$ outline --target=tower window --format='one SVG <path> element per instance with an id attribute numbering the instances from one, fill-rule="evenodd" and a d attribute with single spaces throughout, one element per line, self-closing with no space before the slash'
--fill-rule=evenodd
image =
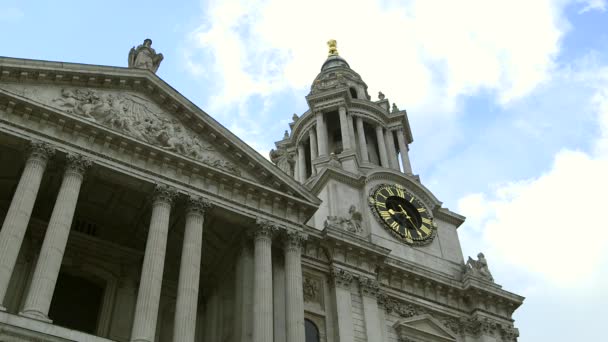
<path id="1" fill-rule="evenodd" d="M 354 87 L 350 87 L 350 90 L 349 88 L 351 96 L 353 99 L 357 99 L 357 93 L 355 88 Z"/>

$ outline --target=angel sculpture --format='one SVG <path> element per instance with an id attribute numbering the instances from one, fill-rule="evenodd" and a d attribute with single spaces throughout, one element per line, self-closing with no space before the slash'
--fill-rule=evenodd
<path id="1" fill-rule="evenodd" d="M 155 74 L 158 69 L 160 64 L 164 57 L 161 52 L 157 54 L 153 48 L 151 48 L 152 40 L 150 39 L 145 39 L 143 43 L 136 48 L 134 47 L 130 50 L 128 58 L 128 66 L 131 68 L 145 69 L 149 70 Z"/>

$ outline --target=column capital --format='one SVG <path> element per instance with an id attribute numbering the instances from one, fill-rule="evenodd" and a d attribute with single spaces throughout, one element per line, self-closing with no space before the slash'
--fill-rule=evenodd
<path id="1" fill-rule="evenodd" d="M 360 276 L 358 279 L 359 286 L 361 294 L 366 296 L 373 297 L 377 298 L 379 296 L 380 290 L 379 284 L 377 280 L 371 278 Z"/>
<path id="2" fill-rule="evenodd" d="M 171 204 L 177 195 L 178 194 L 177 189 L 162 183 L 157 183 L 154 190 L 153 197 L 153 202 L 165 202 Z"/>
<path id="3" fill-rule="evenodd" d="M 352 282 L 354 278 L 353 274 L 350 272 L 340 268 L 336 267 L 332 267 L 331 272 L 331 277 L 334 284 L 338 287 L 344 287 L 348 288 Z"/>
<path id="4" fill-rule="evenodd" d="M 75 173 L 79 175 L 83 176 L 88 168 L 93 164 L 93 161 L 87 157 L 74 153 L 69 153 L 66 155 L 67 163 L 66 171 L 69 172 Z"/>
<path id="5" fill-rule="evenodd" d="M 193 214 L 204 215 L 207 210 L 212 207 L 212 203 L 206 199 L 200 196 L 193 195 L 189 195 L 187 199 L 187 206 L 186 210 L 187 214 Z"/>
<path id="6" fill-rule="evenodd" d="M 296 249 L 301 249 L 306 241 L 308 236 L 298 231 L 287 231 L 285 234 L 284 244 L 284 248 L 285 250 Z"/>
<path id="7" fill-rule="evenodd" d="M 271 238 L 278 232 L 283 228 L 280 225 L 272 221 L 260 218 L 256 218 L 256 229 L 253 230 L 252 234 L 254 239 L 263 238 Z"/>
<path id="8" fill-rule="evenodd" d="M 51 145 L 45 142 L 40 141 L 36 140 L 32 140 L 29 144 L 28 150 L 29 154 L 28 158 L 33 158 L 42 160 L 46 161 L 50 158 L 55 154 L 55 148 Z"/>

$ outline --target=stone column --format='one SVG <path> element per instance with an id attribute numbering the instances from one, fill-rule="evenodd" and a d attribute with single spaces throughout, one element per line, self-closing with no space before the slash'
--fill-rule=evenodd
<path id="1" fill-rule="evenodd" d="M 139 270 L 139 265 L 123 264 L 121 267 L 121 275 L 118 284 L 115 303 L 113 310 L 109 338 L 118 341 L 125 341 L 129 339 L 132 326 L 132 321 L 137 293 L 137 282 Z"/>
<path id="2" fill-rule="evenodd" d="M 323 112 L 315 112 L 317 132 L 318 144 L 318 150 L 319 148 L 318 156 L 328 156 L 328 138 L 327 129 L 325 123 L 324 116 Z"/>
<path id="3" fill-rule="evenodd" d="M 361 117 L 356 117 L 356 121 L 357 131 L 359 139 L 360 150 L 360 154 L 363 162 L 369 162 L 369 158 L 366 139 L 365 134 L 364 128 L 363 121 Z"/>
<path id="4" fill-rule="evenodd" d="M 194 342 L 196 325 L 199 283 L 201 262 L 204 216 L 205 210 L 210 207 L 210 203 L 202 198 L 190 196 L 188 200 L 188 206 L 186 210 L 186 220 L 182 251 L 178 285 L 173 338 L 173 342 Z"/>
<path id="5" fill-rule="evenodd" d="M 393 132 L 392 131 L 387 129 L 385 133 L 386 147 L 388 155 L 388 160 L 391 168 L 398 170 L 400 170 L 397 155 L 397 153 L 395 148 Z"/>
<path id="6" fill-rule="evenodd" d="M 378 148 L 380 155 L 381 166 L 386 168 L 390 167 L 387 156 L 387 152 L 385 143 L 385 139 L 382 126 L 378 125 L 377 127 L 376 125 L 376 132 Z"/>
<path id="7" fill-rule="evenodd" d="M 159 307 L 166 249 L 169 222 L 173 199 L 177 194 L 176 190 L 168 186 L 161 184 L 157 184 L 153 198 L 152 211 L 145 251 L 136 305 L 134 322 L 131 334 L 131 341 L 136 342 L 150 342 L 154 341 Z"/>
<path id="8" fill-rule="evenodd" d="M 41 182 L 48 160 L 54 153 L 54 149 L 49 145 L 38 141 L 30 142 L 30 148 L 28 157 L 22 174 L 0 231 L 0 311 L 5 311 L 3 304 L 4 300 L 10 281 L 23 241 Z"/>
<path id="9" fill-rule="evenodd" d="M 397 132 L 397 135 L 399 148 L 401 155 L 402 164 L 403 168 L 403 172 L 407 174 L 412 174 L 412 170 L 411 165 L 409 158 L 409 148 L 405 141 L 403 129 Z"/>
<path id="10" fill-rule="evenodd" d="M 359 286 L 362 298 L 363 312 L 365 321 L 367 338 L 368 341 L 376 341 L 384 335 L 382 331 L 383 327 L 383 322 L 380 321 L 380 317 L 377 299 L 379 292 L 379 285 L 376 280 L 364 277 L 359 277 Z"/>
<path id="11" fill-rule="evenodd" d="M 310 144 L 311 164 L 312 175 L 316 174 L 316 171 L 312 161 L 317 158 L 318 154 L 317 136 L 316 131 L 316 127 L 312 127 L 309 132 Z"/>
<path id="12" fill-rule="evenodd" d="M 252 335 L 253 304 L 253 279 L 254 275 L 253 268 L 253 254 L 251 246 L 251 241 L 246 239 L 242 242 L 240 251 L 237 260 L 235 282 L 236 295 L 235 298 L 235 330 L 236 342 L 247 342 L 251 341 Z"/>
<path id="13" fill-rule="evenodd" d="M 294 342 L 305 342 L 304 321 L 304 306 L 302 281 L 301 254 L 302 247 L 305 240 L 305 236 L 299 232 L 288 232 L 286 238 L 284 247 L 285 251 L 285 268 L 286 284 L 285 288 L 286 300 L 286 315 L 287 341 Z"/>
<path id="14" fill-rule="evenodd" d="M 298 162 L 297 164 L 298 168 L 299 180 L 302 184 L 303 183 L 305 182 L 307 178 L 306 169 L 306 165 L 305 150 L 304 145 L 301 141 L 298 145 L 297 151 L 298 157 Z"/>
<path id="15" fill-rule="evenodd" d="M 354 131 L 353 115 L 347 114 L 348 131 L 349 133 L 351 143 L 351 147 L 352 149 L 356 149 L 357 147 L 357 140 Z"/>
<path id="16" fill-rule="evenodd" d="M 275 225 L 268 221 L 258 219 L 256 223 L 258 226 L 254 233 L 254 291 L 253 342 L 268 342 L 273 341 L 273 302 L 272 279 L 272 258 L 271 254 L 272 244 L 272 236 L 279 229 Z"/>
<path id="17" fill-rule="evenodd" d="M 350 272 L 334 267 L 331 273 L 335 293 L 337 326 L 338 341 L 343 342 L 354 342 L 354 328 L 353 319 L 351 314 L 343 314 L 346 313 L 352 313 L 352 304 L 350 288 L 353 278 L 353 276 Z"/>
<path id="18" fill-rule="evenodd" d="M 340 107 L 339 108 L 339 118 L 340 122 L 341 134 L 343 146 L 343 150 L 350 150 L 352 147 L 351 140 L 349 132 L 347 119 L 346 112 L 346 108 L 342 106 Z"/>
<path id="19" fill-rule="evenodd" d="M 67 165 L 62 182 L 47 228 L 41 250 L 31 282 L 28 294 L 21 315 L 49 322 L 48 313 L 59 273 L 77 203 L 78 198 L 85 171 L 93 162 L 77 154 L 67 154 Z"/>

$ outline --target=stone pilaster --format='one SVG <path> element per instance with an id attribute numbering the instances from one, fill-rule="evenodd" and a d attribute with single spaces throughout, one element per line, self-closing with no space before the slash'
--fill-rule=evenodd
<path id="1" fill-rule="evenodd" d="M 325 156 L 329 155 L 328 150 L 328 136 L 327 129 L 325 123 L 324 114 L 321 112 L 317 112 L 315 113 L 317 133 L 318 143 L 318 147 L 319 151 L 318 156 Z"/>
<path id="2" fill-rule="evenodd" d="M 272 247 L 272 237 L 278 230 L 278 226 L 268 221 L 259 219 L 256 221 L 257 227 L 253 233 L 254 243 L 254 300 L 253 333 L 253 342 L 267 342 L 273 340 L 273 302 L 272 279 L 272 257 L 271 253 Z"/>
<path id="3" fill-rule="evenodd" d="M 380 339 L 384 340 L 383 324 L 380 320 L 380 314 L 378 306 L 379 284 L 375 279 L 364 277 L 359 277 L 358 279 L 360 292 L 361 292 L 364 317 L 365 321 L 367 338 L 368 341 L 376 341 Z"/>
<path id="4" fill-rule="evenodd" d="M 359 141 L 360 155 L 362 159 L 363 162 L 369 162 L 369 159 L 366 139 L 363 122 L 362 118 L 357 116 L 356 118 L 356 122 L 357 130 Z"/>
<path id="5" fill-rule="evenodd" d="M 86 169 L 91 166 L 92 161 L 82 156 L 75 154 L 67 154 L 67 165 L 59 192 L 48 225 L 26 300 L 21 315 L 49 322 L 48 314 L 66 246 L 81 186 Z"/>
<path id="6" fill-rule="evenodd" d="M 49 159 L 55 152 L 51 146 L 45 143 L 35 141 L 30 143 L 29 154 L 22 174 L 0 231 L 0 311 L 4 311 L 3 303 L 9 284 L 27 228 L 43 175 Z"/>
<path id="7" fill-rule="evenodd" d="M 343 146 L 343 150 L 349 150 L 352 148 L 351 137 L 349 131 L 346 113 L 346 108 L 342 106 L 340 107 L 339 108 L 339 118 L 340 122 L 341 134 Z"/>
<path id="8" fill-rule="evenodd" d="M 376 132 L 378 148 L 380 154 L 380 158 L 381 166 L 387 168 L 391 167 L 390 166 L 387 157 L 387 152 L 386 148 L 385 139 L 382 126 L 378 125 L 377 127 L 376 125 Z"/>
<path id="9" fill-rule="evenodd" d="M 253 288 L 254 270 L 253 253 L 250 240 L 246 239 L 241 242 L 241 249 L 237 258 L 235 281 L 236 296 L 235 297 L 235 330 L 236 342 L 250 342 L 252 337 L 253 307 Z"/>
<path id="10" fill-rule="evenodd" d="M 286 284 L 285 288 L 286 300 L 286 315 L 287 341 L 300 342 L 304 342 L 305 338 L 304 325 L 304 311 L 303 288 L 303 284 L 301 262 L 301 256 L 302 248 L 306 238 L 301 232 L 287 232 L 284 246 L 285 254 L 285 268 Z"/>
<path id="11" fill-rule="evenodd" d="M 182 251 L 178 285 L 174 327 L 173 342 L 194 342 L 195 337 L 199 284 L 202 248 L 204 216 L 205 212 L 211 205 L 208 201 L 202 198 L 190 196 L 188 200 L 188 206 L 186 210 L 186 221 Z"/>
<path id="12" fill-rule="evenodd" d="M 407 174 L 412 174 L 412 169 L 409 157 L 409 149 L 406 143 L 405 142 L 404 134 L 403 130 L 398 130 L 397 135 L 398 143 L 401 156 L 402 165 L 403 169 L 403 172 Z"/>
<path id="13" fill-rule="evenodd" d="M 152 212 L 147 240 L 139 287 L 136 305 L 134 322 L 131 334 L 131 341 L 136 342 L 150 342 L 154 341 L 159 307 L 168 232 L 170 216 L 173 200 L 177 194 L 176 190 L 168 186 L 162 184 L 158 184 L 155 189 L 152 206 Z"/>
<path id="14" fill-rule="evenodd" d="M 335 316 L 337 319 L 337 325 L 338 341 L 343 342 L 350 342 L 354 341 L 354 327 L 352 315 L 343 313 L 352 313 L 352 304 L 350 288 L 352 282 L 354 278 L 352 273 L 342 269 L 334 267 L 331 272 L 332 281 L 335 295 L 335 307 L 336 311 Z"/>
<path id="15" fill-rule="evenodd" d="M 298 160 L 297 165 L 298 169 L 299 181 L 303 184 L 306 180 L 306 164 L 305 151 L 304 144 L 300 143 L 297 148 L 297 154 Z"/>

